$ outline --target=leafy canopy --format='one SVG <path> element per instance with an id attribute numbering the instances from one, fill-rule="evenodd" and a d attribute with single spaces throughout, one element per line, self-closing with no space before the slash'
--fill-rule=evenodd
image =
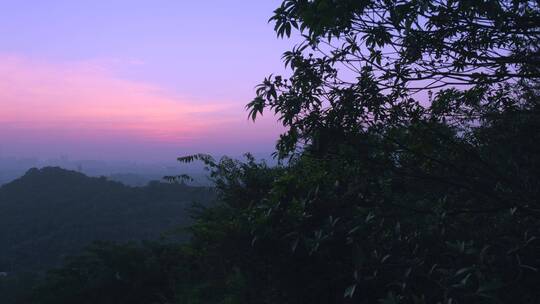
<path id="1" fill-rule="evenodd" d="M 347 136 L 339 133 L 355 132 L 373 125 L 402 124 L 430 115 L 448 118 L 454 116 L 476 120 L 489 111 L 497 111 L 516 102 L 515 98 L 502 98 L 511 94 L 510 88 L 525 83 L 529 86 L 540 78 L 540 34 L 538 26 L 540 19 L 540 7 L 536 1 L 464 1 L 312 0 L 285 0 L 272 17 L 278 36 L 292 36 L 295 29 L 303 40 L 283 56 L 284 63 L 292 69 L 291 77 L 270 76 L 257 88 L 257 97 L 247 106 L 253 120 L 267 108 L 273 110 L 288 129 L 278 143 L 279 156 L 284 157 L 307 143 L 321 144 L 329 132 L 334 136 Z M 423 95 L 422 99 L 412 97 Z"/>

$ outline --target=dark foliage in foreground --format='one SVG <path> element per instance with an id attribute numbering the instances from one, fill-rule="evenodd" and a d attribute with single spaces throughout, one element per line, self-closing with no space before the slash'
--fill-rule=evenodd
<path id="1" fill-rule="evenodd" d="M 179 245 L 146 242 L 142 244 L 130 243 L 122 245 L 104 242 L 97 242 L 88 247 L 82 255 L 72 257 L 67 260 L 64 268 L 52 271 L 48 275 L 47 279 L 42 281 L 35 289 L 35 294 L 39 295 L 38 299 L 30 298 L 26 301 L 41 303 L 76 303 L 83 304 L 100 303 L 104 304 L 127 303 L 162 303 L 169 299 L 174 299 L 177 287 L 176 283 L 180 282 L 184 274 L 182 270 L 183 264 L 187 260 L 183 254 Z"/>
<path id="2" fill-rule="evenodd" d="M 531 108 L 501 112 L 466 133 L 457 133 L 454 128 L 433 120 L 417 121 L 407 126 L 365 130 L 350 142 L 333 145 L 331 150 L 321 155 L 320 151 L 308 149 L 283 168 L 270 169 L 252 162 L 234 164 L 228 160 L 217 163 L 203 157 L 216 171 L 224 205 L 221 209 L 210 210 L 194 227 L 194 246 L 208 266 L 208 278 L 218 281 L 206 291 L 211 294 L 228 288 L 222 284 L 240 273 L 245 285 L 238 303 L 375 303 L 380 300 L 389 303 L 537 303 L 540 299 L 538 288 L 540 260 L 540 204 L 538 200 L 540 188 L 540 113 L 537 105 Z M 215 271 L 226 267 L 221 277 Z"/>

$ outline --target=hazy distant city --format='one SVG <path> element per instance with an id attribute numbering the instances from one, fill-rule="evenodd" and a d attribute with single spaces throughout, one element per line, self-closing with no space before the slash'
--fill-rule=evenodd
<path id="1" fill-rule="evenodd" d="M 163 176 L 172 175 L 176 175 L 185 173 L 190 175 L 196 180 L 192 183 L 199 185 L 206 185 L 208 182 L 202 164 L 181 164 L 173 161 L 169 162 L 155 163 L 141 163 L 126 161 L 113 161 L 81 160 L 71 159 L 66 156 L 51 159 L 29 158 L 20 158 L 4 156 L 0 156 L 0 185 L 11 181 L 21 176 L 31 168 L 40 168 L 50 166 L 54 166 L 76 171 L 83 173 L 89 176 L 104 176 L 111 180 L 118 181 L 131 186 L 145 186 L 149 181 L 156 180 L 162 180 Z"/>
<path id="2" fill-rule="evenodd" d="M 89 176 L 104 176 L 111 180 L 117 181 L 130 186 L 145 186 L 149 181 L 162 180 L 164 176 L 187 174 L 193 178 L 193 181 L 188 183 L 193 185 L 202 186 L 212 185 L 202 163 L 183 164 L 175 161 L 165 162 L 147 162 L 87 160 L 72 159 L 68 156 L 62 156 L 55 158 L 44 159 L 36 157 L 26 158 L 19 158 L 11 156 L 4 156 L 0 155 L 0 186 L 22 176 L 27 171 L 32 168 L 41 168 L 51 166 L 77 171 Z M 264 159 L 271 163 L 273 162 L 269 154 L 255 154 L 256 159 Z M 234 156 L 234 158 L 241 158 L 241 156 Z"/>

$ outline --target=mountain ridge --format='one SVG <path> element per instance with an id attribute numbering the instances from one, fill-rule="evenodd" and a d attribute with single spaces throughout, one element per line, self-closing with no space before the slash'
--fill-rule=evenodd
<path id="1" fill-rule="evenodd" d="M 95 240 L 127 241 L 159 238 L 162 232 L 178 227 L 188 226 L 191 221 L 188 211 L 193 202 L 207 203 L 213 199 L 213 192 L 211 188 L 154 182 L 144 187 L 133 187 L 102 177 L 89 177 L 79 172 L 63 169 L 59 167 L 47 167 L 39 169 L 32 168 L 19 178 L 0 187 L 0 212 L 3 218 L 0 223 L 0 271 L 16 272 L 21 271 L 39 271 L 58 265 L 64 256 L 76 253 L 82 248 Z M 188 238 L 185 234 L 179 238 Z"/>

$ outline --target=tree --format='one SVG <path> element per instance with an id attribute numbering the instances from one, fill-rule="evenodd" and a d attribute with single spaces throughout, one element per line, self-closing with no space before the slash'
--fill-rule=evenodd
<path id="1" fill-rule="evenodd" d="M 425 114 L 427 104 L 433 106 L 458 104 L 457 113 L 444 113 L 450 115 L 462 115 L 461 106 L 482 110 L 502 107 L 502 95 L 509 95 L 508 86 L 522 85 L 535 86 L 540 76 L 540 34 L 539 30 L 540 10 L 538 3 L 530 1 L 427 1 L 285 0 L 269 20 L 274 21 L 278 37 L 290 36 L 295 28 L 304 40 L 283 56 L 285 65 L 292 68 L 292 76 L 287 79 L 281 76 L 270 76 L 258 87 L 257 96 L 248 106 L 253 119 L 266 108 L 274 110 L 289 130 L 280 140 L 278 149 L 282 157 L 295 150 L 297 144 L 320 143 L 324 133 L 338 133 L 342 131 L 353 131 L 373 124 L 406 123 Z M 414 100 L 411 94 L 434 89 L 445 89 L 437 92 L 430 91 L 430 102 Z M 477 111 L 469 111 L 468 116 L 478 120 L 481 113 Z M 505 100 L 518 101 L 519 97 Z"/>
<path id="2" fill-rule="evenodd" d="M 278 158 L 289 157 L 286 173 L 275 181 L 268 195 L 257 206 L 252 229 L 259 243 L 269 242 L 275 250 L 292 251 L 288 265 L 305 262 L 310 265 L 292 276 L 300 282 L 294 287 L 311 292 L 292 292 L 297 302 L 325 303 L 346 301 L 340 295 L 361 303 L 487 303 L 508 302 L 533 303 L 540 300 L 540 295 L 532 286 L 540 282 L 538 259 L 532 256 L 540 249 L 538 185 L 540 179 L 537 135 L 539 131 L 539 36 L 537 23 L 540 11 L 537 3 L 525 1 L 367 1 L 285 0 L 270 19 L 275 22 L 278 36 L 290 36 L 296 28 L 305 40 L 283 56 L 285 64 L 293 69 L 290 77 L 270 76 L 258 87 L 257 96 L 248 106 L 253 120 L 267 108 L 274 111 L 287 129 L 277 144 Z M 413 94 L 428 90 L 429 101 L 415 99 Z"/>
<path id="3" fill-rule="evenodd" d="M 298 51 L 308 45 L 314 50 L 321 52 L 328 51 L 324 59 L 335 62 L 358 73 L 362 66 L 368 66 L 379 73 L 379 85 L 392 88 L 414 82 L 420 88 L 433 88 L 451 85 L 491 83 L 509 79 L 538 78 L 540 74 L 540 26 L 540 7 L 535 1 L 499 1 L 495 0 L 477 1 L 444 1 L 346 0 L 342 1 L 320 0 L 287 0 L 276 10 L 271 20 L 275 21 L 278 36 L 291 36 L 291 28 L 299 29 L 305 39 Z M 417 84 L 426 79 L 427 83 Z"/>
<path id="4" fill-rule="evenodd" d="M 63 267 L 49 271 L 45 277 L 31 290 L 31 298 L 21 303 L 146 303 L 166 303 L 177 300 L 178 289 L 185 280 L 190 279 L 189 262 L 189 255 L 185 253 L 181 245 L 168 243 L 152 242 L 119 244 L 101 241 L 91 244 L 81 254 L 69 257 Z"/>

